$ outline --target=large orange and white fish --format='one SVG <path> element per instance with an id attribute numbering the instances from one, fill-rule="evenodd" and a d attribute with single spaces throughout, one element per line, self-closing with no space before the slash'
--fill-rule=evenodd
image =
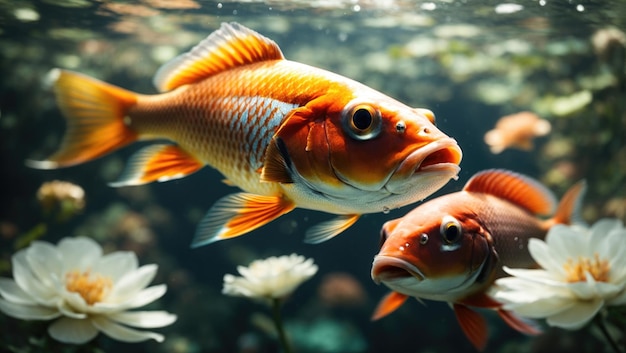
<path id="1" fill-rule="evenodd" d="M 495 309 L 504 321 L 518 331 L 529 334 L 540 333 L 535 326 L 502 309 L 502 305 L 487 293 L 495 279 L 504 275 L 502 265 L 518 268 L 529 268 L 536 265 L 527 249 L 528 239 L 533 238 L 544 238 L 551 226 L 558 223 L 568 223 L 578 216 L 579 204 L 584 191 L 584 182 L 577 183 L 566 192 L 553 216 L 546 220 L 537 216 L 551 214 L 556 204 L 553 194 L 536 180 L 510 171 L 500 170 L 487 170 L 476 174 L 467 182 L 462 191 L 445 195 L 421 204 L 403 217 L 389 221 L 383 225 L 381 233 L 381 249 L 374 259 L 371 274 L 373 280 L 377 283 L 383 283 L 393 291 L 378 304 L 373 316 L 374 320 L 384 317 L 402 305 L 408 297 L 447 302 L 451 304 L 463 331 L 477 349 L 482 350 L 487 343 L 487 326 L 483 317 L 469 307 Z"/>
<path id="2" fill-rule="evenodd" d="M 314 243 L 331 238 L 353 224 L 361 214 L 386 211 L 422 200 L 457 176 L 462 153 L 456 142 L 434 126 L 434 114 L 429 110 L 412 108 L 357 82 L 330 72 L 285 59 L 275 42 L 237 23 L 223 25 L 192 49 L 161 67 L 154 77 L 154 84 L 162 94 L 152 95 L 137 94 L 73 72 L 55 69 L 52 74 L 58 103 L 67 120 L 68 128 L 60 149 L 45 161 L 28 161 L 31 167 L 48 169 L 71 166 L 92 160 L 138 140 L 169 139 L 173 144 L 154 144 L 138 151 L 114 186 L 136 185 L 185 177 L 207 165 L 216 169 L 226 177 L 228 184 L 237 186 L 245 191 L 226 196 L 215 203 L 201 223 L 192 244 L 197 246 L 247 233 L 298 207 L 336 214 L 337 218 L 314 226 L 308 231 L 306 241 Z"/>

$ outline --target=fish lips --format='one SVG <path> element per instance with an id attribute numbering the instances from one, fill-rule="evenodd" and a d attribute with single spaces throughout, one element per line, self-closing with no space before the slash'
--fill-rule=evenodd
<path id="1" fill-rule="evenodd" d="M 413 183 L 408 183 L 405 181 L 409 178 L 415 179 L 415 183 L 423 184 L 426 189 L 433 189 L 427 196 L 439 189 L 450 179 L 456 179 L 460 170 L 459 164 L 462 158 L 462 152 L 456 141 L 451 138 L 443 138 L 434 141 L 413 151 L 400 163 L 387 183 L 386 188 L 389 192 L 396 194 L 404 193 L 411 189 Z"/>
<path id="2" fill-rule="evenodd" d="M 413 278 L 418 281 L 422 281 L 426 278 L 422 271 L 414 265 L 407 261 L 400 258 L 382 255 L 377 255 L 374 259 L 371 272 L 371 276 L 374 282 L 378 284 L 382 282 L 390 282 L 409 278 Z"/>

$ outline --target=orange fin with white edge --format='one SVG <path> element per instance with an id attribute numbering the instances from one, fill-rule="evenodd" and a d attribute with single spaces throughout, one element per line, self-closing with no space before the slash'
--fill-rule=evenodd
<path id="1" fill-rule="evenodd" d="M 32 168 L 43 169 L 53 169 L 75 165 L 92 160 L 129 144 L 137 140 L 138 134 L 127 126 L 124 120 L 128 110 L 137 103 L 137 94 L 78 73 L 54 68 L 49 75 L 54 87 L 57 103 L 67 121 L 67 129 L 60 147 L 52 156 L 42 161 L 27 160 L 26 164 Z"/>
<path id="2" fill-rule="evenodd" d="M 568 189 L 561 199 L 557 208 L 555 215 L 550 219 L 546 221 L 546 229 L 555 224 L 568 224 L 572 223 L 583 224 L 585 223 L 581 215 L 582 203 L 586 189 L 586 181 L 581 180 Z"/>
<path id="3" fill-rule="evenodd" d="M 129 161 L 125 170 L 116 182 L 109 183 L 110 186 L 117 187 L 133 185 L 140 185 L 156 181 L 162 182 L 181 178 L 195 172 L 204 166 L 204 164 L 187 152 L 176 145 L 164 144 L 156 144 L 145 147 L 133 155 Z"/>
<path id="4" fill-rule="evenodd" d="M 385 296 L 379 303 L 376 308 L 371 318 L 372 321 L 378 320 L 388 315 L 397 309 L 408 299 L 407 295 L 392 291 Z"/>
<path id="5" fill-rule="evenodd" d="M 480 351 L 484 350 L 487 342 L 488 334 L 486 320 L 478 313 L 464 305 L 455 303 L 453 307 L 456 317 L 465 335 L 476 349 Z"/>
<path id="6" fill-rule="evenodd" d="M 308 229 L 305 234 L 305 243 L 316 244 L 329 240 L 342 232 L 348 228 L 356 222 L 360 216 L 359 214 L 354 214 L 350 215 L 340 215 L 330 220 L 318 224 Z"/>
<path id="7" fill-rule="evenodd" d="M 293 202 L 280 196 L 265 196 L 246 193 L 242 192 L 225 196 L 216 202 L 206 215 L 199 225 L 191 245 L 194 248 L 209 244 L 214 242 L 239 236 L 249 232 L 293 210 L 295 206 Z"/>
<path id="8" fill-rule="evenodd" d="M 547 215 L 552 213 L 556 207 L 556 199 L 551 191 L 538 181 L 530 177 L 507 170 L 499 169 L 489 169 L 475 174 L 465 185 L 463 189 L 465 191 L 489 194 L 506 200 L 536 215 Z"/>
<path id="9" fill-rule="evenodd" d="M 502 303 L 483 292 L 480 292 L 463 299 L 458 304 L 463 305 L 496 310 L 500 317 L 512 328 L 522 333 L 530 335 L 536 335 L 541 333 L 541 330 L 531 321 L 527 321 L 519 317 L 512 312 L 502 309 Z"/>
<path id="10" fill-rule="evenodd" d="M 512 328 L 519 332 L 529 335 L 537 335 L 542 333 L 541 329 L 536 325 L 534 325 L 532 321 L 528 321 L 521 318 L 516 315 L 512 312 L 504 309 L 497 310 L 500 317 Z"/>
<path id="11" fill-rule="evenodd" d="M 187 84 L 194 83 L 213 75 L 234 68 L 257 62 L 272 60 L 283 60 L 284 56 L 276 43 L 256 32 L 237 23 L 222 23 L 221 27 L 215 31 L 188 52 L 173 59 L 161 67 L 154 76 L 153 83 L 160 92 L 165 92 Z"/>

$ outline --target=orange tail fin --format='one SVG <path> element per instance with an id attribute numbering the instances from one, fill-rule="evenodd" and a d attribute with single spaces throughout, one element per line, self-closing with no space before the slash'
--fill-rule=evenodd
<path id="1" fill-rule="evenodd" d="M 54 82 L 54 90 L 56 94 L 57 102 L 67 121 L 67 130 L 59 150 L 46 160 L 42 161 L 27 161 L 27 165 L 34 168 L 43 169 L 52 169 L 76 165 L 97 158 L 137 140 L 137 133 L 126 126 L 124 119 L 129 109 L 136 104 L 137 100 L 136 94 L 89 77 L 73 72 L 58 69 L 54 69 L 50 74 Z"/>
<path id="2" fill-rule="evenodd" d="M 561 224 L 584 223 L 580 213 L 582 206 L 582 202 L 586 189 L 586 181 L 581 180 L 568 189 L 562 198 L 557 208 L 555 215 L 550 219 L 546 220 L 545 225 L 547 229 L 556 224 Z"/>

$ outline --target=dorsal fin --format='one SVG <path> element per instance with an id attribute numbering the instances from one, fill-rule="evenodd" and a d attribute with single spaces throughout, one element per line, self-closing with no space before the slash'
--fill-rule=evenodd
<path id="1" fill-rule="evenodd" d="M 196 82 L 215 74 L 236 67 L 268 60 L 279 60 L 285 59 L 279 47 L 275 42 L 240 24 L 234 22 L 230 23 L 222 23 L 221 27 L 215 31 L 188 52 L 181 55 L 164 64 L 157 72 L 153 80 L 154 85 L 161 92 L 169 91 L 180 86 Z"/>
<path id="2" fill-rule="evenodd" d="M 475 174 L 466 184 L 463 189 L 464 191 L 486 193 L 504 199 L 537 215 L 546 215 L 550 214 L 554 211 L 556 204 L 556 200 L 552 192 L 536 180 L 529 177 L 511 171 L 499 169 L 490 169 Z"/>

